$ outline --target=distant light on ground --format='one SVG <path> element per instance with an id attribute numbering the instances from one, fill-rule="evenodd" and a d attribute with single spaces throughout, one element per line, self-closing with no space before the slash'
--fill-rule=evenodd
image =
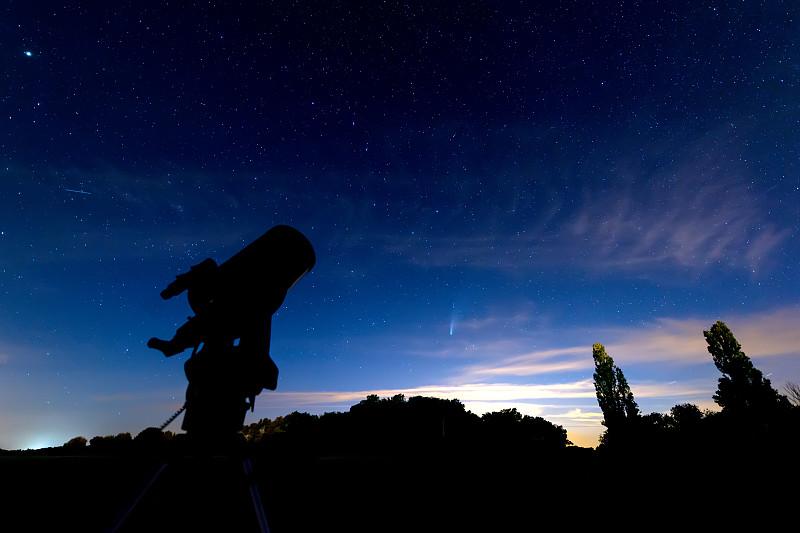
<path id="1" fill-rule="evenodd" d="M 21 447 L 21 449 L 39 449 L 62 446 L 64 443 L 64 441 L 60 441 L 53 437 L 43 437 L 33 440 L 24 446 Z"/>

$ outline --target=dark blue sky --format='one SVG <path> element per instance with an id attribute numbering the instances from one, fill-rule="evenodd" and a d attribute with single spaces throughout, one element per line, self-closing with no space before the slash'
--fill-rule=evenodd
<path id="1" fill-rule="evenodd" d="M 513 406 L 567 427 L 574 442 L 592 444 L 602 429 L 592 383 L 591 343 L 601 341 L 623 369 L 644 411 L 664 411 L 686 401 L 710 408 L 718 374 L 706 351 L 701 331 L 723 319 L 775 387 L 800 379 L 797 233 L 800 214 L 798 8 L 791 2 L 435 2 L 245 2 L 83 3 L 9 2 L 0 11 L 0 209 L 0 397 L 3 407 L 0 448 L 59 444 L 76 435 L 106 435 L 160 424 L 183 403 L 185 355 L 166 359 L 144 345 L 150 336 L 169 337 L 191 312 L 185 299 L 163 302 L 158 293 L 178 274 L 209 256 L 222 262 L 275 224 L 291 224 L 309 237 L 317 252 L 317 266 L 290 293 L 273 322 L 272 355 L 282 372 L 277 391 L 260 395 L 252 419 L 301 411 L 344 410 L 370 393 L 457 397 L 476 413 Z"/>

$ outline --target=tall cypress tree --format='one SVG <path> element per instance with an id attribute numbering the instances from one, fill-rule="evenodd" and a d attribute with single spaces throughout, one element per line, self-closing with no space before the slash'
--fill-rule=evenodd
<path id="1" fill-rule="evenodd" d="M 596 342 L 593 346 L 593 357 L 595 365 L 594 382 L 598 402 L 604 416 L 603 424 L 610 430 L 615 430 L 638 416 L 639 411 L 633 395 L 621 369 L 615 366 L 613 359 L 607 354 L 603 345 Z"/>
<path id="2" fill-rule="evenodd" d="M 718 389 L 713 398 L 725 413 L 737 415 L 746 415 L 763 414 L 780 406 L 788 405 L 788 400 L 772 388 L 771 384 L 753 364 L 749 357 L 743 352 L 740 345 L 724 322 L 718 321 L 709 330 L 703 332 L 708 346 L 707 348 L 713 359 L 716 366 L 724 375 L 718 381 Z"/>

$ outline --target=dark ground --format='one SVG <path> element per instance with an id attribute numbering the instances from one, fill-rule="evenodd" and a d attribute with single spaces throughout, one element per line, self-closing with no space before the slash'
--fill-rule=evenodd
<path id="1" fill-rule="evenodd" d="M 796 526 L 795 511 L 797 474 L 796 464 L 779 470 L 767 464 L 753 464 L 746 476 L 714 461 L 679 462 L 626 461 L 600 456 L 591 450 L 571 448 L 562 453 L 516 459 L 514 454 L 492 454 L 477 458 L 472 454 L 439 452 L 413 455 L 398 453 L 326 456 L 284 452 L 280 456 L 258 455 L 252 462 L 270 530 L 274 533 L 314 531 L 574 531 L 595 529 L 605 524 L 619 530 L 645 531 L 667 527 L 717 528 L 731 525 L 767 528 L 788 519 Z M 157 458 L 98 456 L 33 456 L 1 456 L 3 522 L 24 524 L 19 531 L 106 531 L 130 505 L 163 462 Z M 241 460 L 222 456 L 184 456 L 172 458 L 118 531 L 259 531 Z"/>

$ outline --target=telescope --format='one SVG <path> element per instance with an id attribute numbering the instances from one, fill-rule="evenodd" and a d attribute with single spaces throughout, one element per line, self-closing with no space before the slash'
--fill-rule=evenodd
<path id="1" fill-rule="evenodd" d="M 253 410 L 256 396 L 264 389 L 276 390 L 279 370 L 269 355 L 272 316 L 282 305 L 289 289 L 314 267 L 316 260 L 314 250 L 307 238 L 296 229 L 283 225 L 274 227 L 219 266 L 210 257 L 179 276 L 160 293 L 163 299 L 170 299 L 186 291 L 189 304 L 195 314 L 179 327 L 171 340 L 151 338 L 147 347 L 160 350 L 167 358 L 192 348 L 192 356 L 183 364 L 188 381 L 183 428 L 189 435 L 205 440 L 218 440 L 233 436 L 243 425 L 247 409 Z"/>

